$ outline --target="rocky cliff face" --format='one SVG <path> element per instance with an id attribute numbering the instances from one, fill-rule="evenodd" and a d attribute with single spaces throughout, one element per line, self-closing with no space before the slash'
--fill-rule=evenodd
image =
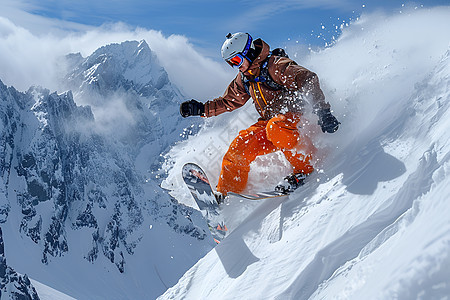
<path id="1" fill-rule="evenodd" d="M 143 228 L 144 220 L 161 222 L 176 233 L 189 236 L 196 240 L 204 240 L 206 229 L 195 226 L 191 219 L 199 216 L 197 212 L 179 204 L 160 189 L 158 179 L 147 172 L 158 170 L 161 153 L 172 143 L 176 141 L 185 124 L 178 116 L 178 102 L 181 97 L 177 89 L 171 85 L 166 72 L 157 63 L 155 56 L 145 42 L 127 42 L 101 48 L 85 59 L 79 55 L 67 56 L 68 74 L 64 77 L 65 85 L 74 91 L 59 94 L 37 87 L 30 88 L 25 94 L 0 83 L 0 223 L 10 222 L 17 227 L 17 233 L 33 242 L 40 250 L 41 263 L 50 264 L 53 258 L 60 257 L 71 251 L 71 245 L 79 243 L 90 245 L 80 258 L 95 263 L 99 256 L 104 256 L 122 272 L 126 270 L 127 257 L 133 255 L 145 233 Z M 74 232 L 82 232 L 83 240 L 71 240 Z M 119 109 L 104 112 L 116 104 L 120 103 Z M 85 105 L 77 105 L 74 99 L 79 102 Z M 10 221 L 12 212 L 15 217 Z"/>

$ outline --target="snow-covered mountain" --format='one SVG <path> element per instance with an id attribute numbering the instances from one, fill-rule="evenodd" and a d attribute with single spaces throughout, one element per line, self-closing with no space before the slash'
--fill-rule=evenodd
<path id="1" fill-rule="evenodd" d="M 8 262 L 15 270 L 78 299 L 104 298 L 113 299 L 155 298 L 171 285 L 211 247 L 211 241 L 205 239 L 207 229 L 202 223 L 198 212 L 177 202 L 159 187 L 158 168 L 162 152 L 179 138 L 185 125 L 178 116 L 178 106 L 182 97 L 176 88 L 172 86 L 165 71 L 159 65 L 148 45 L 144 41 L 107 45 L 86 58 L 75 55 L 68 56 L 68 75 L 64 76 L 66 85 L 74 91 L 58 94 L 39 87 L 32 87 L 24 94 L 0 82 L 1 127 L 0 132 L 0 213 Z M 174 256 L 173 249 L 186 248 L 183 253 Z"/>
<path id="2" fill-rule="evenodd" d="M 133 90 L 137 94 L 147 98 L 151 97 L 165 101 L 174 101 L 174 96 L 180 96 L 175 89 L 170 83 L 167 72 L 159 65 L 156 55 L 151 51 L 147 43 L 144 40 L 140 42 L 134 41 L 124 42 L 120 44 L 113 44 L 99 48 L 93 54 L 84 59 L 80 54 L 72 54 L 67 56 L 68 64 L 67 68 L 72 69 L 66 79 L 70 81 L 71 85 L 79 85 L 81 92 L 86 92 L 86 89 L 95 91 L 102 95 L 110 95 L 120 89 L 127 91 Z"/>
<path id="3" fill-rule="evenodd" d="M 154 163 L 156 157 L 167 149 L 170 144 L 179 139 L 179 129 L 191 124 L 177 116 L 179 103 L 183 98 L 179 91 L 169 80 L 167 72 L 160 66 L 156 56 L 145 41 L 129 41 L 119 44 L 112 44 L 100 48 L 87 58 L 82 58 L 80 54 L 72 54 L 67 56 L 64 64 L 68 72 L 62 83 L 67 89 L 72 90 L 77 103 L 89 105 L 93 110 L 96 120 L 96 130 L 113 135 L 121 141 L 132 145 L 133 150 L 139 149 L 146 144 L 151 144 L 151 149 L 145 148 L 146 151 L 152 151 L 148 155 L 147 163 Z M 171 122 L 166 121 L 171 118 Z"/>
<path id="4" fill-rule="evenodd" d="M 309 129 L 320 149 L 318 172 L 310 176 L 308 184 L 288 197 L 264 201 L 260 203 L 230 200 L 223 210 L 231 234 L 193 267 L 159 299 L 447 299 L 450 295 L 450 131 L 450 49 L 448 34 L 440 35 L 441 28 L 450 28 L 450 7 L 415 10 L 389 17 L 382 14 L 365 16 L 350 25 L 334 45 L 305 57 L 296 55 L 294 47 L 286 51 L 301 64 L 315 71 L 320 77 L 323 89 L 342 125 L 334 135 L 322 134 L 316 125 L 317 117 L 309 114 L 310 122 L 302 130 Z M 220 170 L 215 158 L 222 156 L 238 131 L 256 121 L 257 116 L 250 105 L 242 109 L 208 121 L 199 134 L 175 146 L 167 155 L 169 177 L 165 181 L 166 186 L 180 186 L 180 179 L 177 173 L 182 164 L 202 154 L 200 162 L 215 184 Z M 271 154 L 257 159 L 252 165 L 250 191 L 265 189 L 291 170 L 278 154 Z M 176 189 L 171 193 L 189 205 L 195 205 L 184 190 Z"/>

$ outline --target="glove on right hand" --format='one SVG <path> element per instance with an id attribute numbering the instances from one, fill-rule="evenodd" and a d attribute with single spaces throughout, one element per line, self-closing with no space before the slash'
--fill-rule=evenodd
<path id="1" fill-rule="evenodd" d="M 193 99 L 192 100 L 183 102 L 180 106 L 180 113 L 183 117 L 194 116 L 202 116 L 204 115 L 205 105 L 202 103 Z"/>

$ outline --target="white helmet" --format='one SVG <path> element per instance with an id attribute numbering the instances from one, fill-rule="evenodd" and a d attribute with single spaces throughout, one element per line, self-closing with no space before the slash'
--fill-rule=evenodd
<path id="1" fill-rule="evenodd" d="M 255 49 L 252 37 L 247 33 L 238 32 L 234 34 L 229 33 L 226 40 L 223 44 L 221 49 L 221 53 L 224 60 L 228 60 L 234 56 L 239 53 L 243 55 L 243 56 L 247 56 L 250 49 Z"/>

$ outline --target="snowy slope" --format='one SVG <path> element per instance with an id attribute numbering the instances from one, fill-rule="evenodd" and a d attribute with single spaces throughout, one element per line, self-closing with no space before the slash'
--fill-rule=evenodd
<path id="1" fill-rule="evenodd" d="M 34 286 L 31 282 L 27 275 L 21 275 L 16 272 L 12 267 L 8 265 L 7 260 L 5 254 L 4 248 L 3 235 L 0 227 L 0 299 L 22 299 L 39 300 L 39 297 Z"/>
<path id="2" fill-rule="evenodd" d="M 37 281 L 31 279 L 31 281 L 37 292 L 40 300 L 52 300 L 56 299 L 61 300 L 73 300 L 76 298 L 71 297 L 60 292 Z"/>
<path id="3" fill-rule="evenodd" d="M 174 287 L 170 288 L 160 299 L 442 299 L 450 295 L 450 173 L 450 120 L 450 34 L 442 28 L 450 28 L 450 7 L 407 11 L 391 16 L 380 14 L 368 15 L 348 26 L 334 46 L 305 57 L 296 57 L 298 62 L 315 71 L 319 75 L 325 93 L 342 125 L 335 135 L 323 135 L 314 125 L 314 115 L 307 128 L 313 131 L 315 142 L 322 148 L 317 172 L 311 176 L 307 185 L 288 197 L 254 204 L 230 202 L 224 211 L 233 231 L 225 240 L 187 272 Z M 216 183 L 219 167 L 216 158 L 221 156 L 237 131 L 249 125 L 256 116 L 251 106 L 206 122 L 199 133 L 173 148 L 166 156 L 169 175 L 164 186 L 180 186 L 179 169 L 184 162 L 203 156 L 199 161 Z M 249 189 L 259 189 L 274 183 L 289 170 L 285 162 L 276 162 L 277 154 L 258 159 L 252 166 L 253 178 Z M 185 203 L 196 207 L 186 190 L 176 189 L 171 193 Z M 275 179 L 264 177 L 269 168 L 273 170 Z M 295 53 L 295 47 L 290 47 L 288 53 Z M 236 219 L 244 220 L 237 226 Z"/>

